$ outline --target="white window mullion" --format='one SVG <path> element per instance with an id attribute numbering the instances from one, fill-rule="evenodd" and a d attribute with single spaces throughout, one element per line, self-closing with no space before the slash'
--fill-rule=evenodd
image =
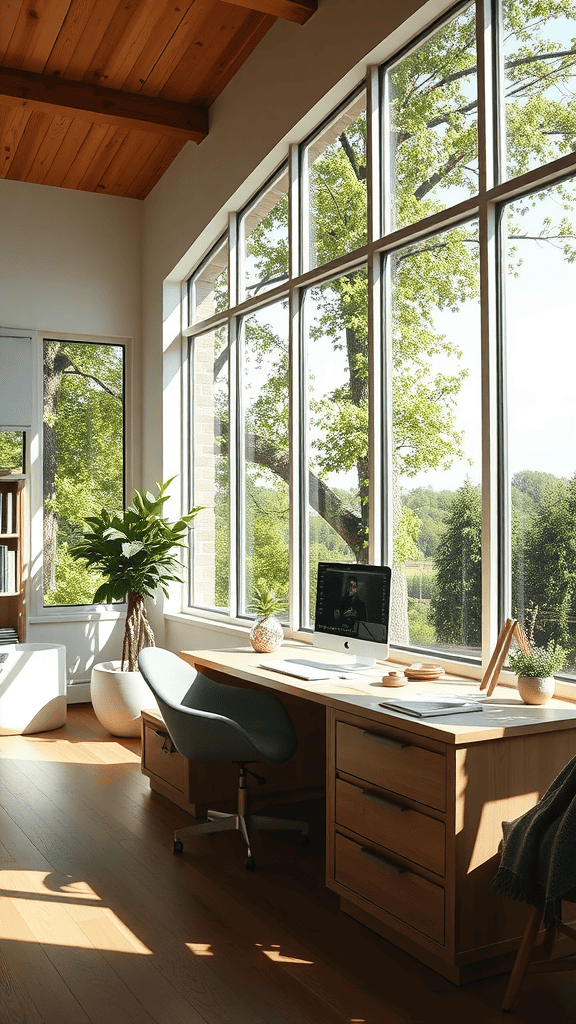
<path id="1" fill-rule="evenodd" d="M 300 499 L 302 470 L 302 460 L 301 359 L 302 347 L 299 291 L 292 286 L 292 281 L 298 276 L 300 265 L 301 231 L 300 164 L 299 145 L 294 145 L 290 147 L 289 166 L 289 276 L 290 280 L 289 303 L 289 416 L 290 471 L 289 493 L 290 498 L 289 541 L 289 620 L 291 629 L 298 630 L 302 624 L 304 587 L 303 571 L 308 562 L 302 565 L 302 553 L 305 549 L 302 512 Z"/>
<path id="2" fill-rule="evenodd" d="M 243 426 L 240 421 L 241 409 L 239 379 L 238 320 L 232 317 L 229 324 L 229 503 L 229 593 L 230 615 L 235 618 L 238 614 L 239 599 L 244 583 L 243 575 L 244 565 L 240 508 L 242 507 L 240 493 L 243 486 L 242 462 L 240 454 L 244 437 Z"/>
<path id="3" fill-rule="evenodd" d="M 385 505 L 383 498 L 384 425 L 386 401 L 383 385 L 383 344 L 381 256 L 374 252 L 368 264 L 368 350 L 369 372 L 369 463 L 370 485 L 369 526 L 369 561 L 375 564 L 381 563 L 384 543 L 384 528 L 383 517 Z M 379 67 L 371 67 L 367 73 L 367 220 L 369 245 L 380 236 L 382 228 L 381 200 L 382 182 L 380 170 L 382 146 L 381 140 L 380 75 Z"/>

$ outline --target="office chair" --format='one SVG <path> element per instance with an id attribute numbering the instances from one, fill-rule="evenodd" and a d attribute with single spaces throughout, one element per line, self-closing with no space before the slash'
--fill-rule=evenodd
<path id="1" fill-rule="evenodd" d="M 250 814 L 247 774 L 253 775 L 258 781 L 266 781 L 248 770 L 246 765 L 255 762 L 280 763 L 291 757 L 296 748 L 296 738 L 291 721 L 283 705 L 274 695 L 215 682 L 193 668 L 174 653 L 155 647 L 143 649 L 139 656 L 139 670 L 155 697 L 171 739 L 177 751 L 191 761 L 216 761 L 229 760 L 239 765 L 238 807 L 235 815 L 209 809 L 206 822 L 174 831 L 173 852 L 182 852 L 184 838 L 237 829 L 244 837 L 247 848 L 245 867 L 250 870 L 255 868 L 250 841 L 250 829 L 300 830 L 302 845 L 307 844 L 309 825 L 305 822 Z"/>

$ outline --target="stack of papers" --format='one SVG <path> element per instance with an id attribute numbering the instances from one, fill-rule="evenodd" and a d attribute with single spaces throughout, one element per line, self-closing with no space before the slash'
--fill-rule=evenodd
<path id="1" fill-rule="evenodd" d="M 460 713 L 468 713 L 482 710 L 482 704 L 470 698 L 463 698 L 453 695 L 443 695 L 417 694 L 414 700 L 390 700 L 380 701 L 380 707 L 415 717 L 421 718 Z"/>

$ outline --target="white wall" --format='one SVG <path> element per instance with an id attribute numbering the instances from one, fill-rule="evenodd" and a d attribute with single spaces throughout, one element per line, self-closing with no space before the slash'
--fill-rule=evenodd
<path id="1" fill-rule="evenodd" d="M 187 144 L 144 203 L 143 334 L 143 478 L 148 482 L 172 475 L 180 450 L 179 441 L 182 417 L 178 402 L 181 343 L 179 333 L 179 283 L 226 227 L 228 212 L 240 208 L 287 155 L 289 143 L 299 141 L 363 80 L 367 67 L 381 62 L 431 22 L 448 6 L 447 0 L 405 0 L 401 4 L 374 0 L 320 0 L 318 12 L 302 27 L 278 20 L 211 108 L 209 135 L 200 145 Z M 210 631 L 201 626 L 167 620 L 166 644 L 174 649 L 199 646 Z M 222 643 L 237 643 L 241 634 L 222 630 Z M 163 630 L 161 607 L 153 610 L 154 628 Z"/>
<path id="2" fill-rule="evenodd" d="M 133 406 L 135 449 L 139 453 L 140 420 L 139 399 L 140 385 L 142 203 L 135 201 L 0 179 L 0 329 L 30 331 L 37 350 L 39 342 L 35 331 L 81 338 L 92 336 L 133 339 L 134 373 L 131 378 L 136 400 Z M 118 618 L 102 620 L 81 613 L 72 621 L 69 612 L 58 613 L 52 610 L 30 617 L 27 641 L 65 643 L 70 679 L 88 679 L 94 659 L 120 657 L 121 623 Z M 36 417 L 32 439 L 34 486 L 27 489 L 27 496 L 41 487 L 41 469 L 39 461 L 40 396 L 36 393 Z M 34 604 L 33 589 L 39 587 L 41 566 L 37 540 L 31 547 L 31 582 L 28 605 Z M 137 457 L 133 470 L 138 481 L 140 471 Z M 34 535 L 42 536 L 36 521 Z M 0 406 L 0 424 L 5 422 Z"/>

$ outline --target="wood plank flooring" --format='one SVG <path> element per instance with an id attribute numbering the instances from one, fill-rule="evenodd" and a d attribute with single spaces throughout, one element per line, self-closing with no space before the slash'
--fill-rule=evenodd
<path id="1" fill-rule="evenodd" d="M 101 728 L 88 705 L 70 706 L 64 729 L 26 737 L 0 737 L 0 1024 L 434 1024 L 438 1021 L 489 1024 L 504 1021 L 574 1023 L 576 983 L 574 974 L 534 975 L 525 980 L 513 1015 L 499 1010 L 507 979 L 501 977 L 458 988 L 340 912 L 336 897 L 325 888 L 321 801 L 284 805 L 279 814 L 313 821 L 311 846 L 301 851 L 296 833 L 258 833 L 253 844 L 258 871 L 245 872 L 243 840 L 233 833 L 187 841 L 183 855 L 172 854 L 171 832 L 192 819 L 151 790 L 140 770 L 139 741 L 114 739 Z"/>

